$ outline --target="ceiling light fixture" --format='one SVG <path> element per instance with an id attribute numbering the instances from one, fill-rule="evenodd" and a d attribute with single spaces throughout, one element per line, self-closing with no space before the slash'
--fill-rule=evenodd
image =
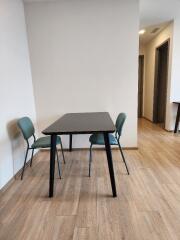
<path id="1" fill-rule="evenodd" d="M 142 35 L 147 31 L 144 29 L 143 29 L 139 31 L 139 34 Z"/>

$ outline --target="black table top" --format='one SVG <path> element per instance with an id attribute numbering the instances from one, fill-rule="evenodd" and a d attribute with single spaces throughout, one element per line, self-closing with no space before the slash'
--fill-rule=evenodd
<path id="1" fill-rule="evenodd" d="M 180 104 L 180 102 L 175 101 L 175 102 L 172 103 L 179 104 Z"/>
<path id="2" fill-rule="evenodd" d="M 86 134 L 102 132 L 112 133 L 115 131 L 115 127 L 113 122 L 108 112 L 93 112 L 91 113 L 69 113 L 64 115 L 59 119 L 43 131 L 42 133 L 46 135 L 61 134 L 61 135 L 66 134 Z"/>

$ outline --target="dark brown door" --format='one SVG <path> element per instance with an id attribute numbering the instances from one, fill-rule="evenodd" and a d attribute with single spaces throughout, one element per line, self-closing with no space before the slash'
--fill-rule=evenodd
<path id="1" fill-rule="evenodd" d="M 144 57 L 145 56 L 141 55 L 139 57 L 139 66 L 138 77 L 139 75 L 138 84 L 138 118 L 141 118 L 142 117 L 143 107 L 143 83 L 144 67 Z"/>
<path id="2" fill-rule="evenodd" d="M 153 116 L 155 124 L 156 123 L 165 123 L 166 108 L 167 88 L 168 65 L 169 42 L 169 40 L 162 45 L 156 49 L 156 69 L 154 89 L 154 116 Z"/>

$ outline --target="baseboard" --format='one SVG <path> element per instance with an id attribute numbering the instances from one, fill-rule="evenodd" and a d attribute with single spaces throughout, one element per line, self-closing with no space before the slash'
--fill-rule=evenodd
<path id="1" fill-rule="evenodd" d="M 136 147 L 125 147 L 121 149 L 125 150 L 138 150 L 140 148 Z"/>
<path id="2" fill-rule="evenodd" d="M 137 150 L 140 148 L 136 147 L 122 147 L 123 150 Z M 72 151 L 85 151 L 89 150 L 89 148 L 73 148 Z M 94 150 L 102 150 L 105 148 L 103 147 L 93 147 Z M 112 150 L 119 150 L 119 148 L 117 147 L 112 147 Z M 69 152 L 69 148 L 64 148 L 64 152 L 65 151 Z M 40 151 L 51 151 L 48 149 L 43 149 Z M 57 150 L 60 151 L 60 149 Z"/>
<path id="3" fill-rule="evenodd" d="M 21 174 L 23 167 L 19 170 L 18 171 L 4 186 L 0 189 L 0 195 L 6 191 L 14 182 L 18 177 L 19 179 L 19 177 Z M 30 160 L 31 160 L 30 158 L 26 164 L 25 169 L 30 165 Z M 33 158 L 35 158 L 39 151 L 36 153 L 35 153 Z"/>
<path id="4" fill-rule="evenodd" d="M 167 132 L 172 133 L 175 131 L 173 130 L 168 130 L 164 128 L 161 128 Z M 152 123 L 154 122 L 152 121 L 149 119 L 145 117 L 141 117 L 144 119 Z M 180 131 L 179 129 L 178 133 Z M 154 124 L 155 124 L 156 123 L 154 123 Z"/>
<path id="5" fill-rule="evenodd" d="M 18 178 L 21 174 L 23 167 L 19 170 L 18 171 L 14 176 L 14 178 L 13 176 L 14 180 Z M 28 162 L 26 162 L 25 170 L 29 165 L 30 167 L 30 161 L 29 159 Z M 37 153 L 33 156 L 35 157 Z"/>
<path id="6" fill-rule="evenodd" d="M 175 134 L 174 131 L 175 130 L 171 130 L 163 129 L 168 132 L 170 132 L 168 133 L 174 133 L 174 136 L 175 135 L 179 134 L 180 132 L 180 130 L 176 131 L 178 132 L 176 133 Z"/>
<path id="7" fill-rule="evenodd" d="M 0 197 L 1 195 L 1 194 L 5 192 L 14 182 L 15 180 L 15 176 L 9 180 L 0 190 Z"/>
<path id="8" fill-rule="evenodd" d="M 143 116 L 142 118 L 152 123 L 153 123 L 153 121 Z"/>
<path id="9" fill-rule="evenodd" d="M 164 128 L 165 131 L 171 133 L 175 132 L 173 131 L 175 130 L 168 130 Z"/>

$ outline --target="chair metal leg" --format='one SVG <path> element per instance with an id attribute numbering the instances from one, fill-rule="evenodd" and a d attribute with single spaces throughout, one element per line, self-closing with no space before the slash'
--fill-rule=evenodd
<path id="1" fill-rule="evenodd" d="M 27 157 L 29 149 L 28 147 L 26 150 L 26 151 L 24 163 L 22 172 L 21 177 L 21 181 L 23 178 L 23 176 L 26 164 Z"/>
<path id="2" fill-rule="evenodd" d="M 30 168 L 32 165 L 33 157 L 34 153 L 34 149 L 32 149 L 31 161 L 30 162 Z"/>
<path id="3" fill-rule="evenodd" d="M 125 164 L 126 170 L 129 176 L 129 172 L 126 161 L 125 162 L 125 158 L 120 144 L 118 140 L 118 145 L 121 153 L 124 164 Z"/>
<path id="4" fill-rule="evenodd" d="M 64 163 L 65 165 L 66 161 L 65 160 L 63 147 L 62 142 L 60 142 L 62 155 Z"/>
<path id="5" fill-rule="evenodd" d="M 177 133 L 178 131 L 179 124 L 180 116 L 180 104 L 178 104 L 178 106 L 176 118 L 175 126 L 174 133 Z"/>
<path id="6" fill-rule="evenodd" d="M 57 162 L 58 166 L 58 170 L 60 179 L 61 179 L 61 174 L 60 163 L 57 149 L 56 147 Z"/>
<path id="7" fill-rule="evenodd" d="M 72 134 L 70 134 L 69 137 L 69 150 L 71 153 L 72 149 Z"/>
<path id="8" fill-rule="evenodd" d="M 92 143 L 90 147 L 89 161 L 89 178 L 91 175 L 91 170 L 92 156 Z"/>

